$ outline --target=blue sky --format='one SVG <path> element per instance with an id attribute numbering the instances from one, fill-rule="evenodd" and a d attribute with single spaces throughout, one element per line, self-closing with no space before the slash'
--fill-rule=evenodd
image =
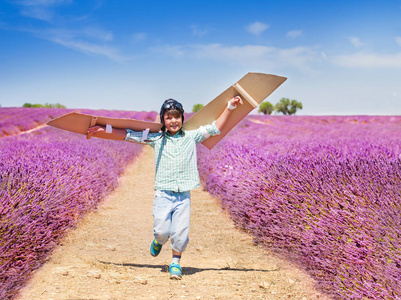
<path id="1" fill-rule="evenodd" d="M 285 76 L 289 79 L 266 100 L 274 104 L 284 97 L 301 101 L 304 107 L 299 115 L 398 115 L 401 111 L 401 0 L 371 1 L 344 0 L 322 1 L 268 0 L 228 1 L 123 1 L 90 0 L 84 1 L 62 0 L 0 0 L 0 103 L 1 107 L 20 106 L 24 103 L 61 103 L 70 108 L 79 108 L 157 111 L 165 99 L 174 98 L 183 103 L 187 112 L 197 103 L 206 104 L 248 72 L 260 72 Z"/>

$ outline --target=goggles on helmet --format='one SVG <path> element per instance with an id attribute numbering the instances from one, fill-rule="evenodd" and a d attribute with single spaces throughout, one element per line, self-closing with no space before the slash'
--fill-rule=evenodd
<path id="1" fill-rule="evenodd" d="M 180 111 L 183 115 L 184 112 L 182 104 L 177 101 L 173 99 L 167 99 L 163 104 L 161 110 L 161 114 L 168 110 L 171 110 L 176 109 Z"/>

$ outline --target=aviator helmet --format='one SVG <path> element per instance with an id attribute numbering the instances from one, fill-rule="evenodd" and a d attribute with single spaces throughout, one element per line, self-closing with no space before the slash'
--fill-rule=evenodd
<path id="1" fill-rule="evenodd" d="M 182 123 L 184 123 L 184 110 L 182 104 L 175 100 L 170 98 L 170 99 L 165 100 L 161 108 L 160 113 L 160 120 L 163 126 L 161 130 L 164 132 L 166 128 L 165 129 L 164 116 L 165 112 L 172 110 L 176 110 L 180 112 L 182 117 Z"/>

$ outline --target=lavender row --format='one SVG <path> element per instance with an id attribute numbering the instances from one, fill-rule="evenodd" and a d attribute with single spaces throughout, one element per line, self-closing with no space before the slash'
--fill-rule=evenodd
<path id="1" fill-rule="evenodd" d="M 300 264 L 318 281 L 321 289 L 339 299 L 401 299 L 401 197 L 401 117 L 285 117 L 272 116 L 268 117 L 250 117 L 239 125 L 223 142 L 210 152 L 199 147 L 199 167 L 204 187 L 222 200 L 223 206 L 229 211 L 237 224 L 254 235 L 255 239 Z"/>
<path id="2" fill-rule="evenodd" d="M 78 109 L 65 109 L 43 108 L 24 108 L 21 107 L 17 108 L 0 108 L 0 137 L 11 136 L 37 127 L 46 123 L 50 120 L 68 113 L 75 112 L 99 116 L 122 118 L 129 118 L 147 121 L 154 121 L 157 115 L 157 112 L 148 112 L 142 111 L 138 112 L 134 111 L 114 111 L 100 110 Z"/>
<path id="3" fill-rule="evenodd" d="M 118 177 L 126 165 L 140 153 L 142 147 L 138 144 L 128 143 L 93 138 L 89 141 L 83 136 L 48 127 L 28 134 L 15 136 L 0 139 L 0 299 L 9 299 L 13 298 L 30 277 L 32 271 L 42 264 L 50 252 L 60 240 L 69 228 L 73 227 L 85 212 L 94 209 L 105 196 L 116 187 Z"/>

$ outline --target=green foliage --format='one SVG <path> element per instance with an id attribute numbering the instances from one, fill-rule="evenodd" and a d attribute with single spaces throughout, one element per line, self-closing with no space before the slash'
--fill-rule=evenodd
<path id="1" fill-rule="evenodd" d="M 274 112 L 278 113 L 282 113 L 285 115 L 291 115 L 295 114 L 298 110 L 303 108 L 302 103 L 297 101 L 298 100 L 291 100 L 287 98 L 282 98 L 277 104 L 273 106 L 270 102 L 266 101 L 260 104 L 258 112 L 261 113 L 270 115 Z"/>
<path id="2" fill-rule="evenodd" d="M 23 107 L 36 108 L 65 108 L 67 107 L 59 103 L 53 104 L 45 103 L 44 105 L 40 104 L 23 103 Z"/>
<path id="3" fill-rule="evenodd" d="M 34 108 L 43 108 L 44 106 L 40 104 L 33 104 L 29 103 L 25 103 L 24 102 L 23 107 Z"/>
<path id="4" fill-rule="evenodd" d="M 297 101 L 298 100 L 291 100 L 288 98 L 283 98 L 275 105 L 274 110 L 278 113 L 282 113 L 285 115 L 292 115 L 296 113 L 298 109 L 302 109 L 303 108 L 302 103 Z"/>
<path id="5" fill-rule="evenodd" d="M 266 101 L 260 104 L 258 112 L 260 113 L 271 115 L 274 110 L 274 106 L 270 102 Z"/>
<path id="6" fill-rule="evenodd" d="M 195 104 L 193 107 L 192 112 L 196 112 L 203 108 L 205 106 L 202 104 Z"/>

